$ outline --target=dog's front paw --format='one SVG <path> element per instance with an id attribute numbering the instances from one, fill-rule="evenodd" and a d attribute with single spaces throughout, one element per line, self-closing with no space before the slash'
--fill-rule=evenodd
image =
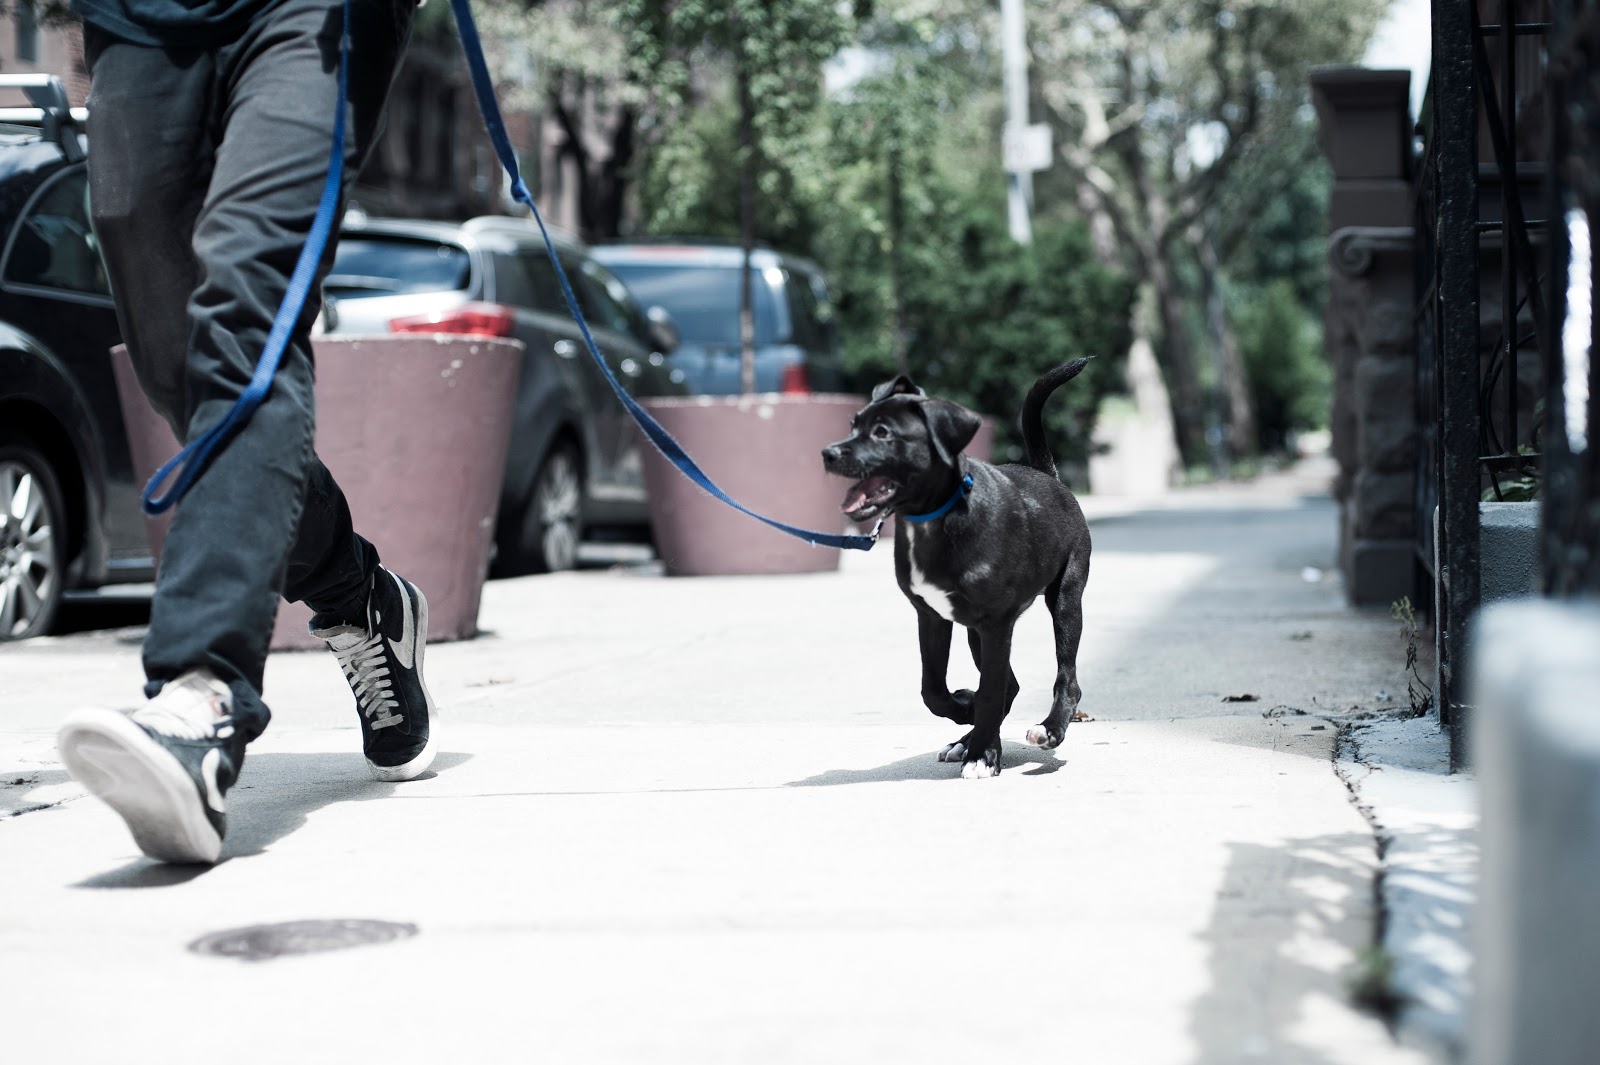
<path id="1" fill-rule="evenodd" d="M 961 772 L 962 779 L 984 779 L 996 776 L 1000 774 L 999 753 L 998 748 L 988 748 L 981 757 L 964 762 Z"/>
<path id="2" fill-rule="evenodd" d="M 965 743 L 961 741 L 956 741 L 943 748 L 938 757 L 940 762 L 959 762 L 964 760 L 966 753 Z"/>
<path id="3" fill-rule="evenodd" d="M 956 724 L 972 725 L 975 720 L 974 712 L 975 694 L 971 689 L 959 689 L 951 693 L 952 712 L 946 716 Z"/>
<path id="4" fill-rule="evenodd" d="M 1026 734 L 1026 738 L 1029 743 L 1044 749 L 1054 749 L 1062 743 L 1064 738 L 1064 731 L 1052 730 L 1041 724 L 1031 727 Z"/>

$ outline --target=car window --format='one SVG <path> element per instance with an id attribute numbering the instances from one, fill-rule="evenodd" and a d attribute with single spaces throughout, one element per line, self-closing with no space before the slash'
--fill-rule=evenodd
<path id="1" fill-rule="evenodd" d="M 522 256 L 512 253 L 493 252 L 487 256 L 492 264 L 492 291 L 492 296 L 495 302 L 523 308 L 537 307 Z"/>
<path id="2" fill-rule="evenodd" d="M 324 289 L 331 295 L 344 299 L 438 291 L 464 291 L 469 287 L 471 276 L 471 258 L 464 248 L 435 241 L 367 235 L 350 235 L 341 238 L 336 252 L 334 264 L 324 283 Z"/>
<path id="3" fill-rule="evenodd" d="M 809 351 L 819 351 L 828 346 L 822 317 L 823 313 L 807 275 L 793 270 L 785 270 L 786 281 L 785 290 L 789 300 L 791 320 L 793 324 L 793 342 Z"/>
<path id="4" fill-rule="evenodd" d="M 591 260 L 578 260 L 564 255 L 562 262 L 584 314 L 593 324 L 624 334 L 632 334 L 634 330 L 626 308 L 626 290 L 608 273 Z M 620 297 L 610 289 L 615 284 L 620 291 Z"/>
<path id="5" fill-rule="evenodd" d="M 3 273 L 6 281 L 81 293 L 109 296 L 109 286 L 88 216 L 86 171 L 78 167 L 58 175 L 33 201 L 17 227 Z"/>
<path id="6" fill-rule="evenodd" d="M 654 347 L 655 343 L 647 320 L 635 297 L 623 281 L 603 265 L 593 260 L 586 260 L 583 269 L 586 278 L 604 293 L 604 298 L 615 306 L 626 324 L 625 329 L 647 347 Z"/>
<path id="7" fill-rule="evenodd" d="M 517 257 L 529 292 L 529 306 L 548 313 L 566 315 L 570 313 L 553 265 L 545 248 L 541 245 L 527 247 L 520 250 Z"/>
<path id="8" fill-rule="evenodd" d="M 626 284 L 640 304 L 663 306 L 672 316 L 683 341 L 690 344 L 731 346 L 739 344 L 740 273 L 739 268 L 657 264 L 627 264 L 614 262 L 608 265 Z M 773 344 L 779 330 L 779 317 L 773 292 L 758 270 L 752 273 L 753 306 L 756 344 Z"/>

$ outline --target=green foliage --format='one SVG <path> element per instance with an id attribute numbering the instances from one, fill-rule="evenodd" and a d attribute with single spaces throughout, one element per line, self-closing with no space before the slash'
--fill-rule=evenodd
<path id="1" fill-rule="evenodd" d="M 1219 194 L 1218 214 L 1232 221 L 1223 234 L 1226 273 L 1234 283 L 1260 286 L 1278 278 L 1289 282 L 1299 303 L 1310 313 L 1320 315 L 1326 299 L 1328 202 L 1332 186 L 1332 173 L 1317 144 L 1317 123 L 1311 115 L 1303 114 L 1260 144 L 1242 159 Z"/>
<path id="2" fill-rule="evenodd" d="M 1346 987 L 1351 1000 L 1360 1007 L 1385 1018 L 1392 1018 L 1397 1014 L 1403 1003 L 1403 997 L 1396 988 L 1394 974 L 1395 958 L 1380 946 L 1373 946 L 1363 949 L 1353 969 L 1346 977 Z"/>
<path id="3" fill-rule="evenodd" d="M 659 236 L 711 237 L 736 240 L 739 236 L 738 108 L 728 92 L 708 96 L 650 150 L 637 171 L 637 193 L 645 232 Z M 794 163 L 805 156 L 783 155 L 768 160 L 757 176 L 756 240 L 779 248 L 806 250 L 814 223 L 809 200 L 798 193 Z"/>
<path id="4" fill-rule="evenodd" d="M 805 130 L 821 96 L 820 67 L 848 42 L 852 23 L 834 0 L 615 0 L 615 23 L 627 37 L 627 51 L 666 100 L 691 101 L 693 86 L 691 68 L 696 60 L 721 60 L 748 72 L 755 111 L 753 119 L 760 155 L 780 159 Z"/>
<path id="5" fill-rule="evenodd" d="M 1031 248 L 1011 242 L 1000 197 L 967 197 L 948 200 L 946 221 L 925 234 L 907 290 L 907 318 L 914 325 L 907 356 L 912 373 L 927 389 L 994 417 L 998 423 L 997 459 L 1021 457 L 1016 418 L 1028 387 L 1047 369 L 1080 356 L 1097 356 L 1084 374 L 1058 392 L 1046 410 L 1047 435 L 1060 462 L 1086 462 L 1100 399 L 1122 387 L 1135 287 L 1128 278 L 1096 264 L 1081 223 L 1037 224 Z M 858 368 L 883 373 L 891 368 L 882 358 L 858 362 Z"/>
<path id="6" fill-rule="evenodd" d="M 923 387 L 996 418 L 998 458 L 1021 457 L 1015 419 L 1027 388 L 1045 369 L 1083 355 L 1099 356 L 1088 371 L 1057 395 L 1047 410 L 1049 436 L 1061 462 L 1085 462 L 1099 399 L 1121 386 L 1134 290 L 1127 278 L 1096 264 L 1083 227 L 1075 221 L 1039 217 L 1032 247 L 1020 247 L 1009 238 L 995 117 L 987 106 L 974 105 L 973 54 L 926 19 L 896 22 L 883 17 L 865 34 L 883 48 L 875 71 L 811 111 L 807 126 L 789 126 L 784 153 L 766 150 L 756 230 L 761 240 L 817 259 L 830 276 L 852 388 L 862 392 L 905 367 Z M 737 107 L 725 94 L 709 98 L 647 155 L 638 187 L 647 232 L 732 237 L 737 231 Z"/>
<path id="7" fill-rule="evenodd" d="M 1481 492 L 1481 502 L 1532 502 L 1542 499 L 1542 473 L 1534 448 L 1529 445 L 1519 445 L 1517 453 L 1528 457 L 1527 465 L 1515 470 L 1491 475 L 1489 485 Z M 1536 417 L 1542 417 L 1542 398 L 1536 405 Z"/>
<path id="8" fill-rule="evenodd" d="M 1332 394 L 1332 372 L 1323 349 L 1321 323 L 1302 302 L 1291 279 L 1277 279 L 1260 286 L 1244 285 L 1233 291 L 1231 315 L 1249 382 L 1262 450 L 1283 451 L 1292 431 L 1321 428 L 1328 424 Z"/>

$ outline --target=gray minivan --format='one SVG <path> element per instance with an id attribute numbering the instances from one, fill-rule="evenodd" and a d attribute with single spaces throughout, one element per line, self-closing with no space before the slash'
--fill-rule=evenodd
<path id="1" fill-rule="evenodd" d="M 660 241 L 595 245 L 590 253 L 622 279 L 644 305 L 665 308 L 676 326 L 680 342 L 669 358 L 669 366 L 682 372 L 689 391 L 696 394 L 734 394 L 741 390 L 741 355 L 739 325 L 742 248 L 725 242 L 664 239 Z M 810 260 L 759 247 L 752 254 L 752 305 L 756 343 L 755 387 L 758 392 L 834 392 L 843 386 L 840 346 L 828 292 L 821 270 Z"/>

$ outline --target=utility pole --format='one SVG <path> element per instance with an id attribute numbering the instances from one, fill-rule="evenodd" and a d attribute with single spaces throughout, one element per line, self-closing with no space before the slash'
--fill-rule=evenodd
<path id="1" fill-rule="evenodd" d="M 1048 168 L 1051 160 L 1050 130 L 1047 125 L 1029 125 L 1028 55 L 1025 34 L 1023 0 L 1000 0 L 1004 91 L 1006 106 L 1003 159 L 1008 175 L 1008 215 L 1011 237 L 1023 245 L 1031 244 L 1033 199 L 1032 172 Z"/>

